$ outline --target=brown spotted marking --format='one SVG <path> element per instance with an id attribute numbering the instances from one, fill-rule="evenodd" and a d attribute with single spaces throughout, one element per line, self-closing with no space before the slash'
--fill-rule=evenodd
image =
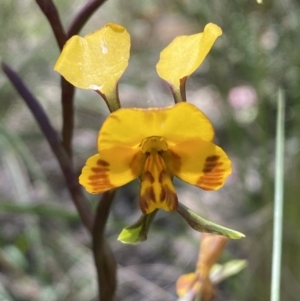
<path id="1" fill-rule="evenodd" d="M 216 169 L 215 168 L 214 173 L 220 173 L 221 174 L 225 172 L 227 170 L 225 169 Z"/>
<path id="2" fill-rule="evenodd" d="M 140 199 L 140 206 L 143 213 L 149 213 L 156 209 L 161 209 L 169 211 L 173 211 L 177 210 L 178 205 L 178 201 L 176 193 L 172 183 L 171 176 L 168 170 L 164 160 L 160 153 L 154 153 L 146 154 L 146 160 L 144 166 L 144 171 L 142 175 L 142 181 Z"/>
<path id="3" fill-rule="evenodd" d="M 95 175 L 96 176 L 92 175 L 94 176 L 90 176 L 89 178 L 90 182 L 89 180 L 88 184 L 95 187 L 100 186 L 109 186 L 113 187 L 114 186 L 110 183 L 109 178 L 108 176 L 102 175 L 100 177 Z"/>
<path id="4" fill-rule="evenodd" d="M 145 154 L 144 154 L 140 151 L 136 153 L 129 164 L 129 167 L 131 171 L 134 176 L 140 176 L 143 170 L 146 158 Z"/>
<path id="5" fill-rule="evenodd" d="M 148 181 L 152 184 L 153 184 L 155 180 L 151 172 L 147 170 L 147 171 L 144 172 L 143 176 L 143 180 Z"/>
<path id="6" fill-rule="evenodd" d="M 224 177 L 219 175 L 215 177 L 209 176 L 211 177 L 202 176 L 199 178 L 196 184 L 202 188 L 202 189 L 207 190 L 213 190 L 217 188 L 215 187 L 219 187 L 222 186 Z"/>
<path id="7" fill-rule="evenodd" d="M 154 190 L 152 186 L 151 186 L 147 188 L 144 194 L 147 198 L 148 199 L 152 201 L 155 201 L 155 195 Z"/>
<path id="8" fill-rule="evenodd" d="M 219 167 L 224 164 L 220 160 L 219 162 L 220 156 L 216 155 L 211 155 L 213 156 L 208 156 L 205 161 L 204 166 L 202 172 L 205 174 L 200 176 L 196 184 L 205 190 L 214 190 L 219 187 L 223 185 L 224 175 L 227 169 L 223 169 Z"/>
<path id="9" fill-rule="evenodd" d="M 215 155 L 211 156 L 209 156 L 206 158 L 202 172 L 205 173 L 209 173 L 213 171 L 217 166 L 221 166 L 223 164 L 222 162 L 218 162 L 220 158 L 219 156 Z"/>
<path id="10" fill-rule="evenodd" d="M 139 201 L 141 210 L 145 215 L 147 212 L 148 207 L 149 209 L 149 203 L 150 201 L 155 202 L 155 195 L 154 190 L 152 186 L 150 186 L 146 188 L 143 194 L 144 195 L 140 195 L 140 199 Z"/>
<path id="11" fill-rule="evenodd" d="M 92 193 L 100 193 L 107 190 L 114 188 L 114 185 L 110 182 L 109 177 L 109 163 L 101 159 L 98 159 L 96 163 L 98 167 L 92 167 L 90 168 L 91 174 L 88 176 L 89 182 L 86 184 L 90 186 L 90 189 Z"/>
<path id="12" fill-rule="evenodd" d="M 164 191 L 164 199 L 159 201 L 161 201 L 162 203 L 164 200 L 167 204 L 171 212 L 172 211 L 176 211 L 178 207 L 178 198 L 176 194 L 176 193 L 173 192 L 167 185 L 163 185 L 162 187 L 162 191 Z"/>
<path id="13" fill-rule="evenodd" d="M 214 164 L 205 164 L 205 165 L 202 171 L 205 173 L 209 173 L 214 170 L 214 171 L 217 169 L 214 169 L 218 166 L 220 166 L 224 163 L 222 162 L 217 162 Z"/>
<path id="14" fill-rule="evenodd" d="M 178 204 L 178 199 L 176 193 L 170 189 L 168 185 L 164 184 L 165 183 L 170 179 L 170 175 L 169 174 L 166 170 L 162 170 L 160 173 L 159 178 L 158 180 L 161 185 L 161 191 L 159 196 L 159 200 L 162 204 L 162 202 L 166 202 L 171 211 L 173 211 L 177 210 Z"/>
<path id="15" fill-rule="evenodd" d="M 96 175 L 91 175 L 87 178 L 92 181 L 97 180 L 103 178 L 105 179 L 106 177 L 106 175 L 99 174 L 101 175 L 95 174 Z"/>
<path id="16" fill-rule="evenodd" d="M 106 168 L 102 167 L 92 167 L 91 170 L 92 172 L 97 173 L 101 173 L 109 171 L 109 169 L 107 166 Z"/>
<path id="17" fill-rule="evenodd" d="M 98 159 L 97 161 L 97 165 L 104 167 L 109 167 L 109 163 L 102 159 Z"/>
<path id="18" fill-rule="evenodd" d="M 159 175 L 158 182 L 162 184 L 164 180 L 165 180 L 170 177 L 169 173 L 165 170 L 162 170 Z"/>
<path id="19" fill-rule="evenodd" d="M 209 156 L 206 158 L 206 162 L 213 162 L 218 161 L 220 157 L 216 155 L 212 155 L 214 156 Z"/>

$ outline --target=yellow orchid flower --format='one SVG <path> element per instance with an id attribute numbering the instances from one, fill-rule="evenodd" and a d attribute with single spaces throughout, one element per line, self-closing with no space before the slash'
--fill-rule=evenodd
<path id="1" fill-rule="evenodd" d="M 130 44 L 130 38 L 125 28 L 116 24 L 109 23 L 97 31 L 83 38 L 76 36 L 71 38 L 65 46 L 55 66 L 57 71 L 76 87 L 95 90 L 105 99 L 112 113 L 108 116 L 99 133 L 98 142 L 98 153 L 88 159 L 78 181 L 91 193 L 100 193 L 123 185 L 137 178 L 141 179 L 140 206 L 144 214 L 152 213 L 159 209 L 182 212 L 178 205 L 178 201 L 172 179 L 175 176 L 191 184 L 206 190 L 215 190 L 222 187 L 227 177 L 231 172 L 231 163 L 224 151 L 219 147 L 212 143 L 214 135 L 213 126 L 205 115 L 197 108 L 191 104 L 183 102 L 167 108 L 153 108 L 145 109 L 129 108 L 119 109 L 117 84 L 128 64 Z M 157 66 L 157 70 L 160 76 L 179 89 L 182 78 L 187 78 L 201 63 L 210 49 L 221 30 L 218 26 L 208 23 L 203 33 L 186 37 L 180 37 L 169 45 L 161 54 L 161 59 Z"/>
<path id="2" fill-rule="evenodd" d="M 148 214 L 157 209 L 163 209 L 167 211 L 176 211 L 178 204 L 177 196 L 171 178 L 175 176 L 186 182 L 206 190 L 216 190 L 223 186 L 226 178 L 231 172 L 231 163 L 224 151 L 219 147 L 212 143 L 214 135 L 213 126 L 205 115 L 197 108 L 191 104 L 183 102 L 173 106 L 165 108 L 134 109 L 126 108 L 117 110 L 108 116 L 99 133 L 98 142 L 98 153 L 88 159 L 79 180 L 89 193 L 100 193 L 123 185 L 140 176 L 141 181 L 140 206 L 143 213 Z"/>

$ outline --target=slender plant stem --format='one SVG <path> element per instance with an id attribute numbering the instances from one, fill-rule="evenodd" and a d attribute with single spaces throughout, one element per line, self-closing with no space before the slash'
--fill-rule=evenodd
<path id="1" fill-rule="evenodd" d="M 172 85 L 168 83 L 169 86 L 173 96 L 174 102 L 176 104 L 181 102 L 185 102 L 186 100 L 186 84 L 188 77 L 184 77 L 180 79 L 180 86 L 172 86 Z"/>
<path id="2" fill-rule="evenodd" d="M 100 301 L 113 301 L 117 284 L 116 283 L 116 265 L 114 257 L 109 245 L 105 239 L 104 234 L 107 221 L 109 215 L 112 202 L 115 194 L 115 190 L 110 190 L 112 191 L 105 192 L 102 198 L 99 202 L 97 209 L 94 223 L 93 228 L 93 249 L 94 259 L 97 271 L 98 280 L 99 298 Z"/>
<path id="3" fill-rule="evenodd" d="M 180 79 L 180 90 L 181 98 L 182 100 L 180 101 L 186 101 L 186 84 L 188 77 L 184 77 Z"/>
<path id="4" fill-rule="evenodd" d="M 61 92 L 62 114 L 62 118 L 63 122 L 62 129 L 62 140 L 63 146 L 65 150 L 69 157 L 70 158 L 72 158 L 72 141 L 74 125 L 74 99 L 75 89 L 73 85 L 72 85 L 61 76 Z"/>
<path id="5" fill-rule="evenodd" d="M 65 150 L 69 157 L 72 158 L 72 142 L 74 122 L 74 87 L 69 83 L 61 76 L 61 91 L 62 113 L 62 125 L 62 143 Z M 58 12 L 54 3 L 50 0 L 35 0 L 43 12 L 51 26 L 53 32 L 59 47 L 61 51 L 67 40 L 67 36 L 63 28 Z"/>
<path id="6" fill-rule="evenodd" d="M 284 181 L 284 141 L 285 137 L 284 130 L 284 121 L 285 109 L 284 98 L 282 90 L 279 90 L 278 94 L 277 111 L 276 139 L 276 153 L 275 188 L 274 211 L 274 222 L 273 227 L 274 231 L 273 236 L 273 245 L 272 268 L 271 291 L 271 301 L 280 301 L 281 267 L 282 239 L 282 227 L 283 205 Z"/>
<path id="7" fill-rule="evenodd" d="M 106 104 L 108 108 L 111 113 L 119 109 L 120 109 L 121 106 L 118 94 L 118 85 L 116 85 L 116 87 L 115 94 L 110 95 L 106 95 L 100 92 L 100 90 L 96 90 L 96 93 L 100 95 L 102 97 Z"/>
<path id="8" fill-rule="evenodd" d="M 72 37 L 74 35 L 79 33 L 79 32 L 92 15 L 106 0 L 91 0 L 87 2 L 87 3 L 77 14 L 74 18 L 73 21 L 69 27 L 67 34 L 68 38 Z"/>
<path id="9" fill-rule="evenodd" d="M 74 94 L 75 90 L 74 86 L 61 77 L 61 94 L 62 110 L 63 118 L 62 133 L 62 137 L 63 145 L 69 157 L 72 158 L 72 143 L 74 124 Z M 67 39 L 78 33 L 91 16 L 106 0 L 94 0 L 88 2 L 78 13 L 71 24 L 68 31 L 67 31 L 65 43 Z"/>
<path id="10" fill-rule="evenodd" d="M 81 218 L 83 223 L 90 232 L 92 232 L 93 215 L 91 211 L 79 185 L 77 176 L 76 176 L 68 156 L 65 151 L 57 134 L 53 128 L 47 116 L 37 100 L 32 94 L 19 77 L 9 66 L 2 62 L 2 68 L 4 72 L 20 95 L 26 103 L 28 107 L 31 111 L 48 142 L 54 154 L 58 161 L 72 199 L 77 210 Z"/>
<path id="11" fill-rule="evenodd" d="M 175 89 L 171 86 L 170 86 L 174 101 L 175 104 L 179 103 L 183 101 L 182 96 L 180 89 Z"/>
<path id="12" fill-rule="evenodd" d="M 54 3 L 50 0 L 35 0 L 45 15 L 48 20 L 50 24 L 60 49 L 61 51 L 68 38 L 78 33 L 91 16 L 106 0 L 92 0 L 87 3 L 78 13 L 75 17 L 68 30 L 67 35 L 65 32 L 62 25 L 58 12 Z M 74 125 L 74 96 L 75 88 L 62 77 L 61 78 L 61 96 L 63 120 L 62 124 L 62 142 L 66 152 L 71 159 L 72 157 L 72 141 Z"/>
<path id="13" fill-rule="evenodd" d="M 55 37 L 58 45 L 61 50 L 62 50 L 65 43 L 66 43 L 67 37 L 62 25 L 59 15 L 59 14 L 54 3 L 50 0 L 36 0 L 37 3 L 49 22 Z"/>

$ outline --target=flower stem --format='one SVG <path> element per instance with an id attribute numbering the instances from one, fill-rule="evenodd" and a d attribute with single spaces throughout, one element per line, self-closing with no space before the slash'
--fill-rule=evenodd
<path id="1" fill-rule="evenodd" d="M 49 22 L 55 37 L 60 50 L 62 50 L 65 43 L 66 43 L 67 37 L 64 30 L 60 19 L 59 14 L 54 3 L 50 0 L 36 0 L 37 3 L 40 8 L 48 20 Z"/>
<path id="2" fill-rule="evenodd" d="M 105 102 L 108 108 L 111 113 L 119 109 L 120 109 L 121 106 L 118 94 L 118 85 L 116 85 L 116 88 L 114 92 L 108 95 L 103 94 L 100 90 L 95 90 L 95 92 L 101 96 Z"/>
<path id="3" fill-rule="evenodd" d="M 104 236 L 105 228 L 110 211 L 110 208 L 115 194 L 115 190 L 111 190 L 104 193 L 103 197 L 99 202 L 97 209 L 92 233 L 93 237 L 93 249 L 94 259 L 97 271 L 98 278 L 99 300 L 102 301 L 113 301 L 116 289 L 116 263 L 112 252 Z"/>
<path id="4" fill-rule="evenodd" d="M 68 39 L 69 38 L 73 36 L 73 35 L 78 34 L 81 29 L 84 25 L 89 19 L 92 15 L 106 0 L 90 0 L 78 13 L 74 18 L 67 32 Z"/>
<path id="5" fill-rule="evenodd" d="M 62 114 L 62 118 L 63 122 L 62 129 L 62 140 L 63 146 L 70 159 L 72 159 L 72 141 L 74 125 L 74 100 L 75 88 L 61 76 L 61 92 Z"/>
<path id="6" fill-rule="evenodd" d="M 180 85 L 175 87 L 169 84 L 169 86 L 171 90 L 174 100 L 175 104 L 186 101 L 186 82 L 188 77 L 184 77 L 180 79 Z"/>

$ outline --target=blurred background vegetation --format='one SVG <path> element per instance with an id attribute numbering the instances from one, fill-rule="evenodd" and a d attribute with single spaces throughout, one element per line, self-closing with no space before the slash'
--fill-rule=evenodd
<path id="1" fill-rule="evenodd" d="M 242 273 L 227 280 L 220 286 L 218 300 L 264 301 L 269 299 L 270 292 L 274 166 L 274 153 L 276 98 L 279 86 L 284 89 L 287 103 L 286 122 L 285 186 L 282 275 L 282 300 L 298 301 L 300 293 L 300 185 L 299 137 L 300 129 L 300 38 L 300 4 L 298 0 L 266 1 L 261 5 L 252 0 L 211 1 L 197 0 L 109 0 L 94 15 L 82 30 L 81 35 L 96 30 L 108 22 L 115 22 L 127 27 L 132 39 L 131 57 L 128 68 L 120 82 L 120 98 L 123 106 L 132 107 L 164 106 L 172 103 L 171 93 L 156 74 L 155 67 L 161 50 L 176 36 L 201 32 L 207 22 L 214 22 L 223 29 L 223 35 L 219 38 L 202 66 L 189 80 L 187 86 L 187 98 L 206 113 L 216 127 L 216 142 L 231 156 L 234 171 L 223 188 L 216 192 L 205 192 L 176 180 L 176 185 L 180 200 L 206 218 L 245 233 L 247 238 L 229 243 L 220 261 L 236 258 L 248 259 L 248 266 Z M 58 165 L 31 114 L 4 75 L 0 75 L 0 300 L 18 301 L 97 300 L 96 278 L 90 247 L 90 240 L 78 217 L 71 201 Z M 116 300 L 130 301 L 141 300 L 176 300 L 175 281 L 182 273 L 193 272 L 197 257 L 199 234 L 188 227 L 178 215 L 160 212 L 155 220 L 147 241 L 137 246 L 124 245 L 116 240 L 121 229 L 131 223 L 139 216 L 138 199 L 138 183 L 134 182 L 118 190 L 107 228 L 107 236 L 117 259 L 119 285 Z M 47 21 L 34 1 L 27 0 L 19 1 L 1 0 L 0 57 L 15 69 L 41 102 L 57 131 L 61 131 L 61 114 L 59 75 L 52 71 L 59 51 Z M 76 125 L 73 144 L 76 169 L 79 173 L 87 157 L 96 152 L 96 139 L 98 131 L 108 111 L 104 103 L 95 92 L 76 90 Z M 84 1 L 56 0 L 64 26 L 67 26 Z M 88 195 L 91 205 L 95 207 L 99 197 Z"/>

